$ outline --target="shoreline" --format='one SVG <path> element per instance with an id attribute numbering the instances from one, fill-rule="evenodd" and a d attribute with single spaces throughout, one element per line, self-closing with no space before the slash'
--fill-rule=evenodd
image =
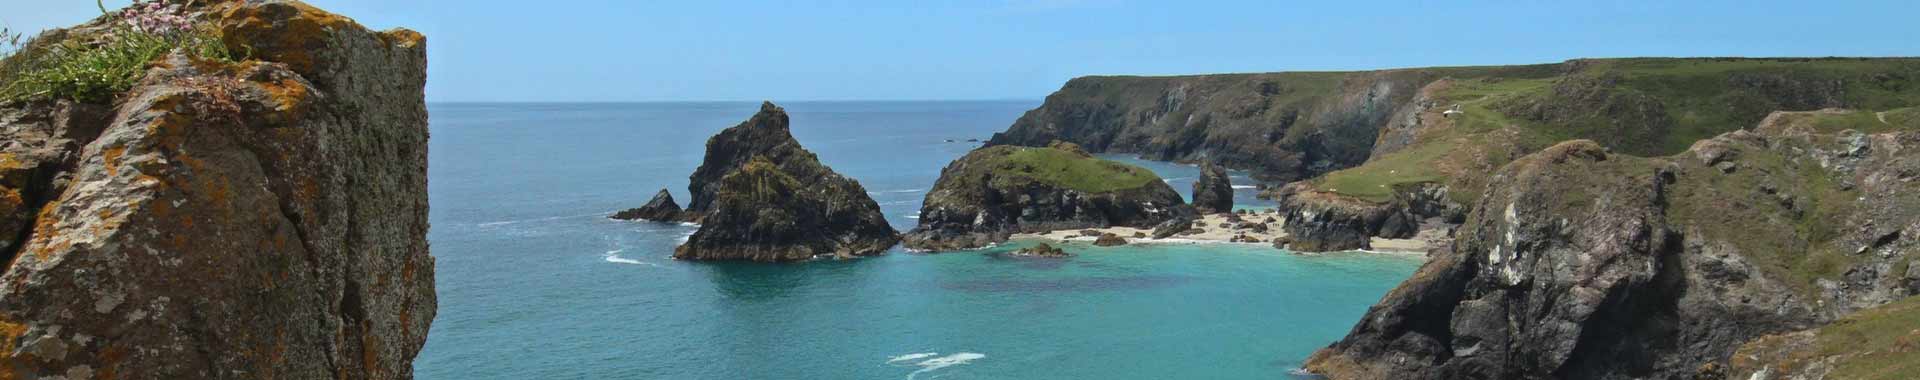
<path id="1" fill-rule="evenodd" d="M 1261 223 L 1272 217 L 1264 233 L 1255 228 L 1238 228 L 1230 222 L 1227 212 L 1204 215 L 1196 221 L 1196 228 L 1203 231 L 1196 233 L 1185 233 L 1162 239 L 1141 236 L 1136 234 L 1151 235 L 1152 228 L 1114 227 L 1055 230 L 1037 233 L 1021 233 L 1012 235 L 1010 240 L 1019 240 L 1092 243 L 1099 237 L 1083 235 L 1082 231 L 1089 230 L 1116 235 L 1127 240 L 1127 245 L 1184 244 L 1188 245 L 1213 244 L 1257 245 L 1271 247 L 1274 239 L 1286 239 L 1290 237 L 1283 229 L 1283 218 L 1273 209 L 1266 209 L 1238 215 L 1245 223 Z M 1341 252 L 1357 252 L 1425 257 L 1436 239 L 1445 234 L 1445 228 L 1422 228 L 1417 235 L 1406 239 L 1371 238 L 1371 248 Z M 1303 252 L 1287 250 L 1292 253 L 1302 255 L 1316 255 L 1336 252 Z"/>

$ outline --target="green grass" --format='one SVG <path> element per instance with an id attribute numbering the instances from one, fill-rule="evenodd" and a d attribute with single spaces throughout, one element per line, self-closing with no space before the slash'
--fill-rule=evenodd
<path id="1" fill-rule="evenodd" d="M 1063 150 L 1048 148 L 1029 148 L 1007 147 L 1017 149 L 994 162 L 994 174 L 1009 175 L 1088 193 L 1100 193 L 1137 188 L 1161 179 L 1148 169 L 1080 155 Z"/>
<path id="2" fill-rule="evenodd" d="M 1820 329 L 1817 334 L 1819 356 L 1846 355 L 1835 363 L 1830 378 L 1867 380 L 1880 379 L 1909 379 L 1920 378 L 1920 297 L 1910 297 L 1901 301 L 1879 307 L 1858 312 Z"/>
<path id="3" fill-rule="evenodd" d="M 1451 143 L 1442 141 L 1433 143 L 1421 144 L 1369 161 L 1366 165 L 1328 173 L 1313 182 L 1316 189 L 1344 195 L 1383 204 L 1393 199 L 1396 188 L 1405 185 L 1442 181 L 1446 177 L 1434 167 L 1433 163 L 1451 152 L 1454 147 Z"/>
<path id="4" fill-rule="evenodd" d="M 6 67 L 5 78 L 0 78 L 0 101 L 20 101 L 42 99 L 65 99 L 90 103 L 106 103 L 129 89 L 139 80 L 154 61 L 179 48 L 195 57 L 227 61 L 233 58 L 224 45 L 209 31 L 204 30 L 168 35 L 151 34 L 120 27 L 110 36 L 96 36 L 89 38 L 66 38 L 60 41 L 38 44 L 28 44 L 29 51 L 9 57 L 0 66 Z"/>

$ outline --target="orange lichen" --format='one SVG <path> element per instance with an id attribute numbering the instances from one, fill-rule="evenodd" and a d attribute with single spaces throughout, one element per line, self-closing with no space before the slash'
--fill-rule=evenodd
<path id="1" fill-rule="evenodd" d="M 120 159 L 124 154 L 126 150 L 126 146 L 117 146 L 106 149 L 103 153 L 103 159 L 107 173 L 117 173 L 120 163 Z"/>
<path id="2" fill-rule="evenodd" d="M 398 28 L 380 33 L 379 35 L 389 46 L 393 46 L 405 49 L 409 49 L 424 45 L 425 41 L 425 37 L 421 34 L 413 30 L 402 28 Z"/>
<path id="3" fill-rule="evenodd" d="M 286 64 L 296 72 L 306 75 L 314 73 L 317 63 L 311 52 L 325 49 L 334 31 L 361 27 L 349 18 L 324 11 L 301 2 L 294 2 L 254 5 L 237 2 L 228 4 L 226 10 L 222 11 L 219 22 L 223 42 L 234 51 L 251 53 L 254 57 Z"/>

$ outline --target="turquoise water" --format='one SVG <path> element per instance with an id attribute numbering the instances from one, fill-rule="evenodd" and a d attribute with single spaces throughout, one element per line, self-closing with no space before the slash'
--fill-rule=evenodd
<path id="1" fill-rule="evenodd" d="M 606 220 L 603 215 L 639 204 L 663 186 L 684 202 L 686 177 L 699 162 L 706 137 L 749 116 L 758 103 L 432 104 L 431 232 L 440 306 L 427 346 L 415 363 L 421 379 L 631 378 L 644 379 L 1030 379 L 1286 378 L 1309 353 L 1344 334 L 1367 307 L 1420 264 L 1405 256 L 1361 254 L 1298 256 L 1261 245 L 1137 245 L 1108 248 L 1068 245 L 1079 256 L 1064 260 L 1013 259 L 994 254 L 1026 243 L 989 250 L 928 255 L 899 252 L 871 259 L 780 265 L 676 262 L 667 257 L 693 226 Z M 824 102 L 783 104 L 793 116 L 795 137 L 837 171 L 863 181 L 897 229 L 910 228 L 924 193 L 946 163 L 1004 127 L 1036 102 Z M 1137 161 L 1157 171 L 1184 194 L 1197 170 L 1189 166 Z M 1243 207 L 1262 207 L 1245 188 L 1239 195 Z"/>

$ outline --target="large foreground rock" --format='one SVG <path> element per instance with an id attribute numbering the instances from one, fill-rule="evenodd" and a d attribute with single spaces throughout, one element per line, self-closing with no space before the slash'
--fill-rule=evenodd
<path id="1" fill-rule="evenodd" d="M 1121 226 L 1150 228 L 1170 219 L 1193 216 L 1194 212 L 1170 186 L 1146 169 L 1095 158 L 1068 142 L 1045 148 L 997 146 L 978 149 L 949 164 L 925 198 L 919 226 L 904 237 L 909 248 L 935 251 L 974 248 L 1003 241 L 1015 233 Z"/>
<path id="2" fill-rule="evenodd" d="M 880 254 L 900 241 L 897 233 L 887 224 L 877 204 L 859 183 L 832 171 L 799 145 L 788 130 L 789 118 L 784 109 L 766 102 L 758 113 L 740 125 L 726 129 L 708 141 L 708 159 L 694 175 L 695 202 L 704 201 L 702 226 L 673 254 L 676 259 L 707 260 L 795 261 L 826 255 L 845 258 Z M 706 178 L 715 170 L 727 171 L 715 181 Z M 736 161 L 740 154 L 747 154 L 744 161 Z"/>
<path id="3" fill-rule="evenodd" d="M 1612 154 L 1591 141 L 1571 141 L 1519 159 L 1498 172 L 1449 247 L 1434 250 L 1428 263 L 1371 309 L 1345 338 L 1312 355 L 1306 369 L 1337 379 L 1723 378 L 1734 352 L 1755 337 L 1804 329 L 1862 309 L 1920 293 L 1920 286 L 1900 264 L 1912 260 L 1920 231 L 1920 184 L 1911 181 L 1920 170 L 1920 132 L 1872 134 L 1764 128 L 1762 133 L 1738 131 L 1700 142 L 1677 156 L 1651 159 Z"/>
<path id="4" fill-rule="evenodd" d="M 423 97 L 426 63 L 422 36 L 407 30 L 372 32 L 342 17 L 292 1 L 204 2 L 194 11 L 207 15 L 232 47 L 265 61 L 226 63 L 171 57 L 161 61 L 113 107 L 44 102 L 0 105 L 0 193 L 6 252 L 13 257 L 0 284 L 0 378 L 347 378 L 370 379 L 409 378 L 435 314 L 434 263 L 427 244 L 427 115 Z M 33 220 L 23 231 L 17 222 L 25 215 Z"/>

